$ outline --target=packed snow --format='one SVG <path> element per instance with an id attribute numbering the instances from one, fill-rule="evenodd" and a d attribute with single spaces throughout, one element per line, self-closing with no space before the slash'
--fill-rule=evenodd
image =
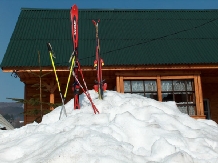
<path id="1" fill-rule="evenodd" d="M 94 114 L 91 104 L 84 94 L 80 94 L 80 101 L 81 109 L 73 110 L 74 103 L 73 99 L 66 104 L 67 118 L 63 114 L 59 121 L 61 105 L 48 114 L 43 116 L 42 122 L 38 124 L 35 122 L 18 129 L 0 131 L 0 162 L 3 163 L 95 163 L 218 163 L 218 126 L 213 120 L 196 120 L 180 112 L 174 102 L 160 102 L 134 94 L 123 94 L 113 91 L 106 91 L 104 94 L 104 100 L 99 100 L 97 93 L 91 90 L 90 93 L 94 103 L 101 114 Z"/>

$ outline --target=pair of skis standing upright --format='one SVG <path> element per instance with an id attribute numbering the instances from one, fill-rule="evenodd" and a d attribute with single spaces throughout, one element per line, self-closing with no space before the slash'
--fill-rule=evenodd
<path id="1" fill-rule="evenodd" d="M 79 61 L 78 60 L 78 9 L 76 5 L 72 5 L 70 12 L 71 19 L 72 33 L 72 37 L 74 49 L 69 62 L 71 62 L 68 79 L 64 96 L 62 95 L 58 78 L 56 71 L 54 62 L 53 57 L 54 57 L 52 48 L 50 43 L 47 43 L 49 54 L 50 52 L 50 57 L 54 71 L 60 95 L 62 102 L 62 107 L 59 119 L 61 118 L 63 110 L 66 117 L 67 115 L 66 110 L 64 104 L 71 76 L 73 75 L 74 77 L 74 82 L 73 86 L 74 94 L 74 109 L 78 109 L 80 108 L 79 101 L 79 89 L 81 88 L 86 95 L 92 105 L 94 113 L 100 113 L 94 104 L 88 91 L 88 89 L 81 70 Z M 99 19 L 97 22 L 93 20 L 92 21 L 96 29 L 96 59 L 94 62 L 94 66 L 97 70 L 97 81 L 95 81 L 94 89 L 99 95 L 99 99 L 103 99 L 103 91 L 105 91 L 107 87 L 107 85 L 102 79 L 102 67 L 104 63 L 100 56 L 100 48 L 98 34 L 98 27 Z M 81 85 L 78 79 L 79 72 L 81 76 L 85 87 L 84 89 L 82 85 Z"/>

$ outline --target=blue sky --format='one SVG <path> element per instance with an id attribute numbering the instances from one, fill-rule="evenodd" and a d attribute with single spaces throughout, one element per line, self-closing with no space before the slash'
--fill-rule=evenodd
<path id="1" fill-rule="evenodd" d="M 9 42 L 15 26 L 19 15 L 21 8 L 58 8 L 69 9 L 73 4 L 77 4 L 78 8 L 102 8 L 113 9 L 111 8 L 120 9 L 218 9 L 218 0 L 106 0 L 46 0 L 0 0 L 0 63 L 1 63 Z M 5 98 L 24 98 L 24 85 L 18 78 L 14 78 L 10 73 L 4 73 L 0 69 L 0 102 L 10 102 L 12 101 Z"/>

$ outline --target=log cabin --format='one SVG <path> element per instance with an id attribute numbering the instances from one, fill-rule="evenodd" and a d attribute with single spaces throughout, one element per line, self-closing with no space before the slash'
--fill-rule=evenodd
<path id="1" fill-rule="evenodd" d="M 108 86 L 107 90 L 115 90 L 121 93 L 136 93 L 146 97 L 161 101 L 175 101 L 180 111 L 187 114 L 196 119 L 201 118 L 211 119 L 218 122 L 218 32 L 218 10 L 137 10 L 131 9 L 127 10 L 121 9 L 79 9 L 79 60 L 88 89 L 93 89 L 94 82 L 96 79 L 96 69 L 92 66 L 95 59 L 95 29 L 91 21 L 100 19 L 99 26 L 99 34 L 101 50 L 101 55 L 105 64 L 102 72 Z M 46 43 L 50 41 L 56 56 L 55 63 L 58 77 L 61 84 L 61 90 L 65 89 L 69 72 L 69 65 L 68 61 L 73 50 L 71 31 L 70 13 L 70 9 L 44 9 L 22 8 L 17 22 L 1 64 L 1 68 L 3 72 L 16 72 L 21 82 L 25 84 L 24 99 L 29 99 L 39 91 L 32 87 L 40 79 L 29 71 L 40 74 L 38 59 L 38 51 L 40 54 L 40 61 L 42 68 L 42 73 L 54 72 L 53 70 L 47 49 Z M 43 92 L 43 102 L 60 103 L 61 101 L 57 87 L 54 73 L 51 73 L 42 78 L 42 82 L 49 92 Z M 35 117 L 26 114 L 24 118 L 26 124 L 33 122 Z M 71 87 L 69 87 L 66 102 L 74 97 Z M 25 104 L 24 109 L 27 111 L 33 109 L 31 105 Z M 73 85 L 74 80 L 70 80 L 70 85 Z M 53 108 L 43 108 L 48 110 Z"/>

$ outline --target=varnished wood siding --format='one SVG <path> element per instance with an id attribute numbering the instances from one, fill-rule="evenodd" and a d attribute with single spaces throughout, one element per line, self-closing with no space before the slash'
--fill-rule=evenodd
<path id="1" fill-rule="evenodd" d="M 19 76 L 22 76 L 21 81 L 25 82 L 25 99 L 29 100 L 37 94 L 39 94 L 39 88 L 38 90 L 34 87 L 31 86 L 34 84 L 39 83 L 39 78 L 36 77 L 26 72 L 27 73 L 23 73 Z M 103 73 L 103 78 L 107 84 L 107 90 L 114 90 L 116 85 L 116 78 L 115 73 L 112 73 L 112 74 L 108 71 L 107 71 Z M 96 72 L 92 72 L 91 71 L 87 72 L 83 72 L 84 77 L 86 83 L 89 90 L 92 90 L 95 83 L 96 77 Z M 59 81 L 62 94 L 64 96 L 65 91 L 67 82 L 68 72 L 58 72 Z M 65 101 L 65 103 L 69 102 L 70 100 L 74 98 L 74 93 L 72 89 L 72 87 L 74 82 L 73 77 L 72 77 L 69 84 Z M 42 81 L 48 85 L 50 85 L 51 81 L 54 81 L 55 85 L 56 84 L 56 80 L 54 74 L 49 74 L 49 75 L 43 78 L 42 77 Z M 54 103 L 62 104 L 59 91 L 57 86 L 54 92 Z M 43 96 L 42 101 L 48 103 L 50 102 L 50 92 L 48 91 L 43 91 L 42 94 Z M 32 123 L 36 118 L 36 117 L 40 115 L 35 116 L 25 115 L 24 119 L 25 123 L 25 124 Z M 32 106 L 28 104 L 25 104 L 25 110 L 28 111 L 35 109 L 36 109 L 40 110 L 40 106 Z M 79 76 L 79 80 L 83 87 L 84 87 L 83 81 L 81 77 L 82 76 Z M 48 110 L 50 110 L 49 106 L 45 105 L 44 104 L 43 109 Z M 80 90 L 80 94 L 83 93 L 81 88 Z M 73 106 L 72 109 L 74 109 Z"/>
<path id="2" fill-rule="evenodd" d="M 39 112 L 41 111 L 40 108 L 39 104 L 37 107 L 37 105 L 25 104 L 25 114 L 24 123 L 26 124 L 31 123 L 35 121 L 36 121 L 40 122 L 36 119 L 41 115 L 40 113 L 37 115 L 32 115 L 34 114 L 29 112 L 33 112 L 33 110 L 38 110 Z M 25 87 L 25 98 L 26 100 L 30 100 L 32 98 L 38 98 L 40 97 L 35 95 L 39 94 L 39 90 L 37 90 L 37 88 L 31 86 L 33 85 L 27 84 L 26 84 Z M 43 94 L 42 101 L 43 102 L 49 102 L 49 95 L 51 95 L 47 92 L 43 91 L 42 96 Z M 47 105 L 43 105 L 43 111 L 45 110 L 49 110 L 49 107 Z"/>
<path id="3" fill-rule="evenodd" d="M 158 79 L 161 78 L 165 78 L 169 77 L 170 78 L 178 76 L 184 76 L 184 78 L 193 75 L 194 78 L 199 79 L 195 81 L 198 85 L 201 81 L 203 99 L 209 99 L 211 115 L 212 120 L 218 122 L 218 77 L 218 73 L 214 70 L 209 69 L 207 70 L 186 70 L 188 71 L 180 70 L 168 70 L 165 69 L 161 70 L 154 70 L 150 71 L 144 70 L 139 70 L 135 71 L 131 70 L 130 71 L 126 70 L 116 70 L 108 71 L 110 70 L 103 71 L 103 79 L 105 79 L 108 86 L 107 90 L 113 90 L 117 89 L 118 92 L 123 92 L 123 87 L 119 87 L 123 84 L 119 81 L 124 78 L 129 77 L 135 78 L 133 77 L 149 77 L 153 78 L 154 77 Z M 39 94 L 39 90 L 31 87 L 31 86 L 39 81 L 39 79 L 27 72 L 24 72 L 19 74 L 20 79 L 25 83 L 25 99 L 29 99 L 35 94 Z M 84 71 L 83 74 L 89 90 L 93 89 L 94 82 L 97 78 L 96 71 Z M 59 80 L 61 84 L 61 88 L 63 95 L 65 90 L 67 78 L 69 71 L 62 71 L 64 72 L 59 71 L 58 74 Z M 71 100 L 74 96 L 72 89 L 73 82 L 72 78 L 69 85 L 67 96 L 65 103 Z M 52 73 L 42 79 L 49 85 L 53 80 L 56 84 L 54 73 Z M 55 91 L 54 102 L 62 104 L 61 103 L 59 92 L 57 87 Z M 43 95 L 47 95 L 43 99 L 44 102 L 50 102 L 50 92 L 43 92 Z M 32 123 L 35 117 L 29 116 L 25 116 L 25 123 Z M 29 110 L 33 108 L 32 106 L 25 104 L 25 110 Z M 202 112 L 198 115 L 193 118 L 204 118 Z M 202 105 L 200 99 L 198 105 Z M 81 77 L 79 77 L 80 82 L 82 83 Z M 49 109 L 47 106 L 43 109 Z M 199 74 L 201 76 L 195 76 Z M 200 87 L 198 91 L 201 91 Z M 79 91 L 82 93 L 82 90 Z M 161 97 L 158 98 L 161 99 Z"/>
<path id="4" fill-rule="evenodd" d="M 204 79 L 202 83 L 203 97 L 205 99 L 209 99 L 210 115 L 212 120 L 216 121 L 217 124 L 218 122 L 218 80 L 217 82 L 213 82 L 213 79 L 212 81 L 208 80 L 204 81 Z"/>

